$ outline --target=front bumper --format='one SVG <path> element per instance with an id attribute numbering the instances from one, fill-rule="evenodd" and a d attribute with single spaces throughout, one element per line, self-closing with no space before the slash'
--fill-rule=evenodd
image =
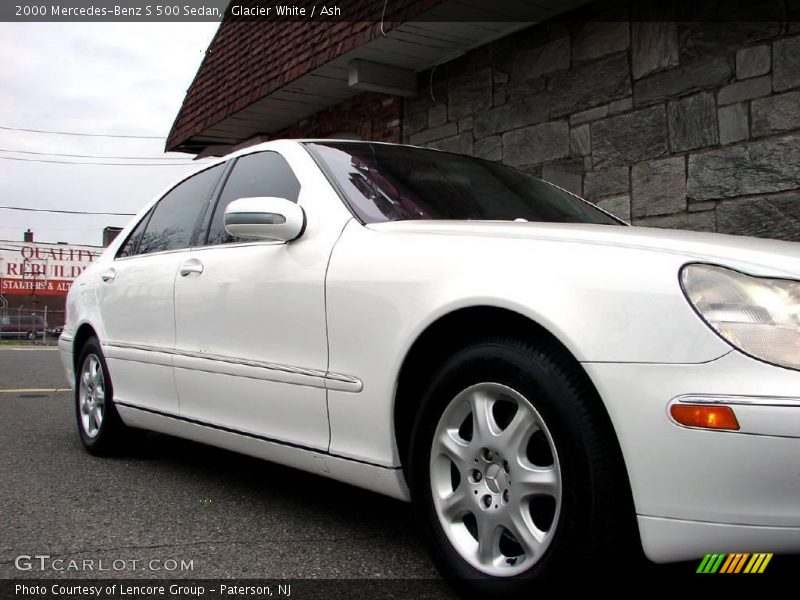
<path id="1" fill-rule="evenodd" d="M 606 405 L 617 434 L 630 479 L 643 547 L 650 560 L 662 562 L 700 558 L 707 552 L 800 552 L 800 372 L 768 365 L 734 351 L 709 363 L 692 365 L 583 363 Z M 669 418 L 669 403 L 683 396 L 708 397 L 732 407 L 742 427 L 739 433 L 682 428 Z"/>

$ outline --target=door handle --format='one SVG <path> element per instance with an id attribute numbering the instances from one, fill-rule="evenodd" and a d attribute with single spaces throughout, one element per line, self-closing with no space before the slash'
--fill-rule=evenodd
<path id="1" fill-rule="evenodd" d="M 203 273 L 204 267 L 200 261 L 196 259 L 190 259 L 183 263 L 180 267 L 179 271 L 181 276 L 187 276 L 193 273 L 199 274 Z"/>
<path id="2" fill-rule="evenodd" d="M 101 274 L 101 278 L 103 282 L 110 282 L 114 280 L 116 276 L 116 272 L 113 268 L 107 270 Z"/>

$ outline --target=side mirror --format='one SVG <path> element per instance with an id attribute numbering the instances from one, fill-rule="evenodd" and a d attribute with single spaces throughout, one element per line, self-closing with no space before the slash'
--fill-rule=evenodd
<path id="1" fill-rule="evenodd" d="M 306 218 L 303 209 L 295 203 L 283 198 L 273 197 L 251 197 L 234 200 L 227 207 L 224 214 L 224 224 L 226 230 L 231 236 L 288 242 L 297 239 L 302 235 L 306 225 Z"/>

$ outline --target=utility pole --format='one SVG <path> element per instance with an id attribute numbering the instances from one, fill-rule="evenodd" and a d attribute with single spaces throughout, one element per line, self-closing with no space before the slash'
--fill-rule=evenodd
<path id="1" fill-rule="evenodd" d="M 5 259 L 2 257 L 0 257 L 0 314 L 6 317 L 9 303 L 3 292 L 4 286 L 4 273 L 3 264 Z"/>

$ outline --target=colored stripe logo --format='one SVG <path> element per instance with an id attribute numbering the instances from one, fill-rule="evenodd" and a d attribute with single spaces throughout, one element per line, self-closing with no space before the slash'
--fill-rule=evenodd
<path id="1" fill-rule="evenodd" d="M 726 574 L 736 574 L 743 573 L 750 574 L 763 573 L 773 556 L 773 553 L 716 553 L 712 554 L 706 554 L 697 569 L 696 573 L 709 574 L 713 574 L 717 573 Z"/>

